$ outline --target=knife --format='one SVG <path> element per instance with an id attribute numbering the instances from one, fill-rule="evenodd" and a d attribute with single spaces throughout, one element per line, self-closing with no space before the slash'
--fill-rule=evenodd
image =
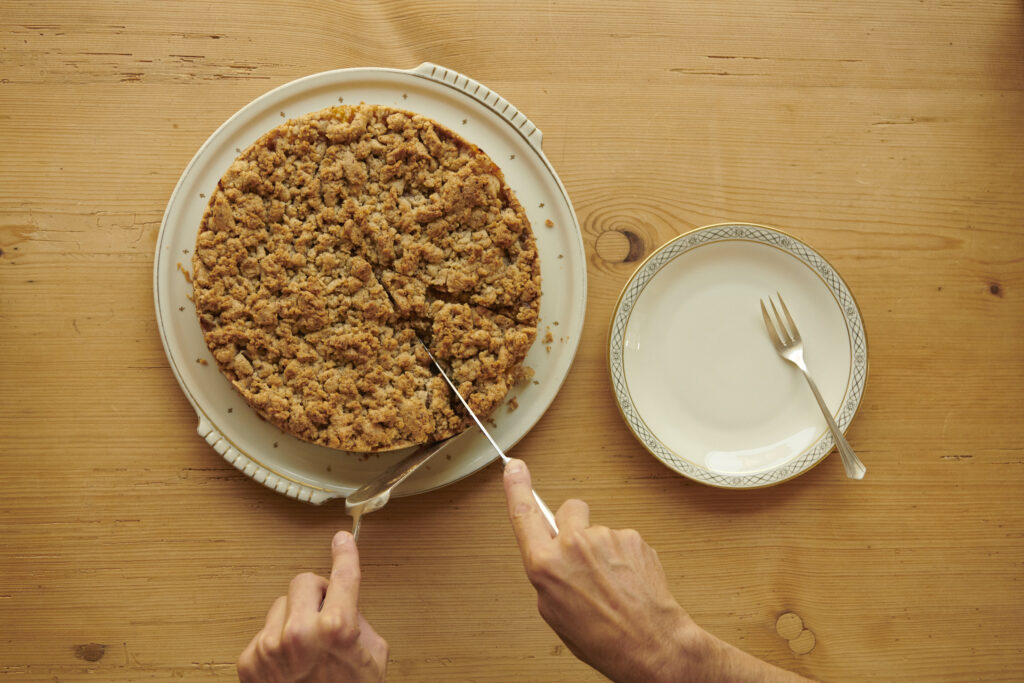
<path id="1" fill-rule="evenodd" d="M 451 379 L 423 341 L 417 336 L 422 346 L 442 377 L 457 397 L 468 414 L 473 420 L 478 428 L 501 458 L 503 465 L 507 465 L 510 459 L 497 444 L 488 431 L 460 393 Z M 540 509 L 542 514 L 550 529 L 554 534 L 558 535 L 558 528 L 553 513 L 534 490 L 532 490 L 533 496 Z"/>

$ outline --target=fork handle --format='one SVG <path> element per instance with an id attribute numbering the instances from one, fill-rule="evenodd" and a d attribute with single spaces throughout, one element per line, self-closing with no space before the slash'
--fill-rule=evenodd
<path id="1" fill-rule="evenodd" d="M 857 456 L 834 420 L 828 407 L 821 395 L 815 383 L 808 373 L 800 368 L 811 389 L 827 422 L 828 427 L 832 434 L 843 465 L 848 478 L 860 480 L 866 475 L 866 468 Z"/>

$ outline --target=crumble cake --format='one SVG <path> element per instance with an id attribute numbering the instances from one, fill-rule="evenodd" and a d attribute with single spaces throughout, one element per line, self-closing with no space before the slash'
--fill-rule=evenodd
<path id="1" fill-rule="evenodd" d="M 419 332 L 477 413 L 485 418 L 501 403 L 511 386 L 528 374 L 522 363 L 537 334 L 541 267 L 529 220 L 498 167 L 483 151 L 427 117 L 385 106 L 335 106 L 291 120 L 265 134 L 234 161 L 212 194 L 200 226 L 193 258 L 194 299 L 204 336 L 223 374 L 261 417 L 300 439 L 337 449 L 364 452 L 387 450 L 449 437 L 469 426 L 444 380 L 435 373 L 416 336 Z"/>

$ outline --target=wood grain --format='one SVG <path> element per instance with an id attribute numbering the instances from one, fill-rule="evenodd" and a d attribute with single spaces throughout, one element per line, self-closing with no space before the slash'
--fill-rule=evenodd
<path id="1" fill-rule="evenodd" d="M 527 2 L 481 7 L 469 2 L 316 4 L 293 2 L 6 2 L 0 3 L 0 445 L 0 681 L 234 679 L 234 660 L 295 572 L 327 570 L 329 536 L 348 523 L 339 505 L 311 508 L 270 492 L 236 472 L 195 435 L 193 414 L 169 371 L 156 329 L 151 291 L 153 250 L 166 200 L 195 150 L 232 112 L 278 84 L 325 69 L 375 65 L 408 68 L 429 60 L 471 75 L 513 102 L 544 131 L 544 147 L 575 203 L 588 253 L 589 286 L 585 328 L 573 369 L 553 406 L 514 452 L 529 461 L 545 500 L 586 499 L 597 522 L 638 529 L 659 552 L 677 596 L 704 627 L 758 656 L 811 676 L 832 680 L 1013 680 L 1024 670 L 1024 449 L 1024 194 L 1024 20 L 1019 2 L 968 3 L 737 1 L 574 3 Z M 849 483 L 835 457 L 779 488 L 741 492 L 707 488 L 677 477 L 642 450 L 618 415 L 606 370 L 607 324 L 620 290 L 640 260 L 665 241 L 693 227 L 729 220 L 775 225 L 812 244 L 838 268 L 856 296 L 868 328 L 870 372 L 864 403 L 847 437 L 870 469 L 866 481 Z M 392 645 L 391 681 L 602 681 L 573 657 L 539 618 L 506 521 L 498 470 L 489 469 L 442 490 L 398 501 L 366 520 L 362 609 Z M 775 624 L 787 612 L 802 622 L 793 638 L 780 637 Z"/>

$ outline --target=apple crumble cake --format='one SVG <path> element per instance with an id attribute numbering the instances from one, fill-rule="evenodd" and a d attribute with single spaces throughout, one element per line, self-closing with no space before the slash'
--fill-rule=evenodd
<path id="1" fill-rule="evenodd" d="M 527 375 L 522 363 L 537 334 L 541 265 L 528 218 L 497 166 L 483 151 L 426 117 L 388 107 L 365 105 L 333 107 L 288 121 L 264 135 L 234 161 L 212 194 L 200 226 L 193 258 L 194 299 L 205 339 L 223 374 L 261 417 L 300 439 L 338 449 L 363 452 L 387 450 L 442 439 L 462 431 L 468 424 L 443 379 L 436 375 L 416 336 L 425 340 L 479 416 L 487 416 L 501 403 L 511 386 Z"/>

